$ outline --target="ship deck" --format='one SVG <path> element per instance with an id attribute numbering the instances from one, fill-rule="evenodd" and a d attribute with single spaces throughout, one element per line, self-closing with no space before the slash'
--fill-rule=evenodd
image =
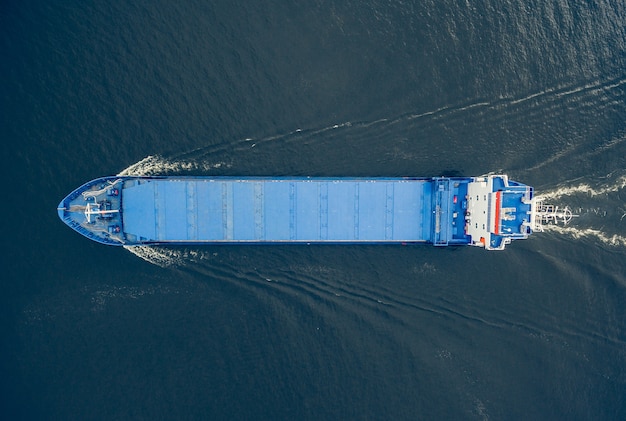
<path id="1" fill-rule="evenodd" d="M 433 183 L 427 179 L 300 179 L 157 178 L 125 180 L 123 190 L 123 230 L 128 243 L 265 242 L 427 242 L 433 238 Z"/>

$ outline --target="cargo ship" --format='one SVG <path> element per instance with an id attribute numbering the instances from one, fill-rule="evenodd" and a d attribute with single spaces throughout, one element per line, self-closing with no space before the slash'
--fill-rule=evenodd
<path id="1" fill-rule="evenodd" d="M 487 175 L 478 177 L 402 177 L 388 178 L 308 177 L 191 177 L 169 176 L 118 176 L 98 178 L 82 185 L 62 200 L 57 209 L 60 220 L 87 238 L 103 244 L 122 246 L 157 245 L 332 243 L 351 244 L 430 244 L 434 246 L 477 246 L 489 250 L 502 250 L 515 239 L 525 239 L 535 231 L 542 231 L 542 223 L 561 220 L 565 223 L 572 217 L 569 210 L 543 204 L 530 186 L 510 180 L 507 175 Z"/>

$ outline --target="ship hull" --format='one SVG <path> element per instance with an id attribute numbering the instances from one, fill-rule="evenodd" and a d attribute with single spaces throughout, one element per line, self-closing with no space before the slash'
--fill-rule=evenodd
<path id="1" fill-rule="evenodd" d="M 336 178 L 288 177 L 123 177 L 101 177 L 84 184 L 62 200 L 58 207 L 59 217 L 68 225 L 86 237 L 104 244 L 132 246 L 141 245 L 261 244 L 386 244 L 480 245 L 471 231 L 468 215 L 472 203 L 469 192 L 478 179 L 471 177 Z"/>

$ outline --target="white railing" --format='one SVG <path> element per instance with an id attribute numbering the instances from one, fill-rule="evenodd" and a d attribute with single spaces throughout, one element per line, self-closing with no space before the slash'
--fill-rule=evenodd
<path id="1" fill-rule="evenodd" d="M 559 224 L 566 225 L 574 216 L 571 210 L 566 206 L 562 208 L 549 204 L 545 204 L 539 199 L 535 199 L 532 207 L 531 218 L 532 229 L 535 231 L 542 232 L 544 231 L 544 224 L 552 224 L 557 225 Z"/>

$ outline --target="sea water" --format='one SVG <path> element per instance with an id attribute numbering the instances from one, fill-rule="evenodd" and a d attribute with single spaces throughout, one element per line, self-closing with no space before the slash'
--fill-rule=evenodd
<path id="1" fill-rule="evenodd" d="M 626 203 L 626 61 L 625 6 L 619 2 L 439 1 L 197 1 L 67 2 L 7 1 L 0 7 L 2 119 L 5 235 L 0 357 L 2 411 L 7 419 L 620 419 L 626 418 Z M 472 247 L 386 246 L 244 246 L 129 248 L 101 246 L 72 232 L 57 219 L 55 206 L 68 192 L 89 179 L 112 174 L 319 176 L 398 176 L 477 175 L 496 172 L 533 186 L 548 202 L 569 207 L 578 215 L 569 225 L 552 227 L 495 253 Z"/>

